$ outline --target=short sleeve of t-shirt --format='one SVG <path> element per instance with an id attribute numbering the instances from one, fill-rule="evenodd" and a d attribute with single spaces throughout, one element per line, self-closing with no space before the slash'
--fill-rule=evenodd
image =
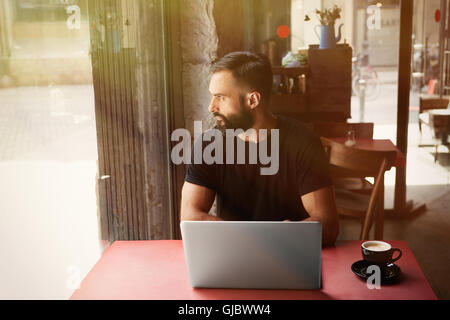
<path id="1" fill-rule="evenodd" d="M 185 180 L 187 182 L 205 187 L 212 190 L 216 191 L 218 190 L 217 165 L 213 164 L 207 164 L 203 161 L 200 161 L 200 163 L 195 163 L 195 159 L 194 154 L 195 150 L 204 150 L 204 143 L 201 135 L 194 143 L 191 152 L 191 162 L 188 166 L 187 175 L 186 173 Z"/>
<path id="2" fill-rule="evenodd" d="M 329 164 L 323 147 L 319 138 L 315 135 L 311 134 L 308 140 L 308 144 L 305 145 L 304 148 L 297 158 L 297 167 L 298 177 L 297 175 L 298 188 L 300 196 L 313 192 L 326 187 L 332 186 L 332 181 L 330 175 Z"/>

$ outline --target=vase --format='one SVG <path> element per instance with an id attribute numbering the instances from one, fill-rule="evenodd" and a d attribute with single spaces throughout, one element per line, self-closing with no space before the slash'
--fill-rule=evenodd
<path id="1" fill-rule="evenodd" d="M 335 48 L 336 46 L 335 26 L 336 25 L 332 24 L 330 25 L 321 25 L 320 48 L 321 49 L 326 49 Z"/>

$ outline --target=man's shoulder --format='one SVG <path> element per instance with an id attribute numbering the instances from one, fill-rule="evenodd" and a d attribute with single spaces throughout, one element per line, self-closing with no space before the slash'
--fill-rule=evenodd
<path id="1" fill-rule="evenodd" d="M 215 127 L 212 128 L 209 128 L 205 130 L 199 134 L 195 135 L 193 140 L 195 145 L 196 144 L 204 144 L 202 145 L 208 144 L 213 140 L 220 139 L 224 139 L 224 135 L 222 131 L 219 129 Z"/>

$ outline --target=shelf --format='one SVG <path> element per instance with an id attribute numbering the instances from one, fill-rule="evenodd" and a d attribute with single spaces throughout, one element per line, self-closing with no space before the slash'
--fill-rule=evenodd
<path id="1" fill-rule="evenodd" d="M 290 77 L 296 77 L 302 75 L 302 74 L 306 76 L 310 74 L 309 66 L 306 65 L 306 66 L 294 68 L 274 67 L 272 69 L 274 75 L 282 75 Z"/>

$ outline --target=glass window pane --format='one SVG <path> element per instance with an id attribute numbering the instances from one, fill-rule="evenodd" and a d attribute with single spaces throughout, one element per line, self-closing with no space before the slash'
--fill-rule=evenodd
<path id="1" fill-rule="evenodd" d="M 78 279 L 82 279 L 99 257 L 100 247 L 98 233 L 96 187 L 97 171 L 97 151 L 95 122 L 94 95 L 89 47 L 90 36 L 86 0 L 1 0 L 0 5 L 0 201 L 0 261 L 9 263 L 0 263 L 0 299 L 63 299 L 69 297 L 77 285 Z"/>

